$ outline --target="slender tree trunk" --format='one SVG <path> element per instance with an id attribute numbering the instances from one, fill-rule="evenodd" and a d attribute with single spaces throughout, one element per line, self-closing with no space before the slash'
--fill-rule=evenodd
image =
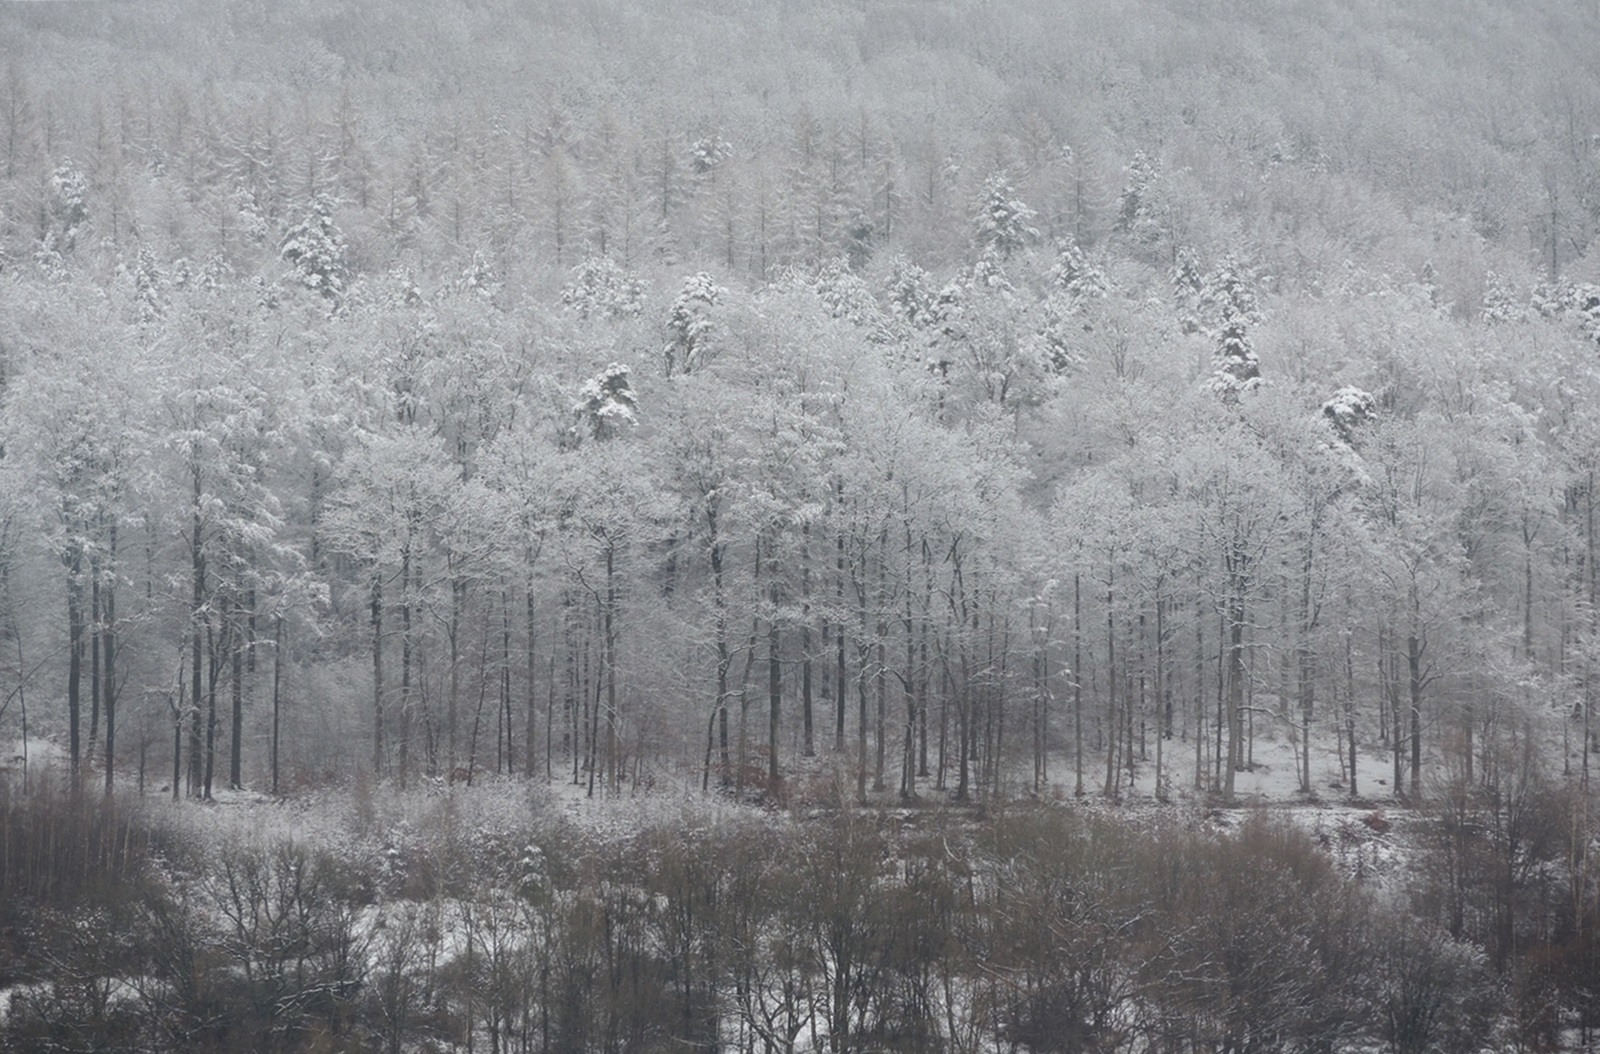
<path id="1" fill-rule="evenodd" d="M 809 758 L 815 756 L 813 700 L 813 663 L 811 629 L 811 560 L 809 523 L 804 523 L 801 530 L 802 542 L 802 604 L 799 646 L 801 657 L 802 747 L 802 755 Z"/>
<path id="2" fill-rule="evenodd" d="M 230 765 L 229 786 L 236 790 L 242 788 L 242 735 L 243 713 L 244 661 L 246 643 L 236 631 L 231 653 L 230 689 L 231 693 Z"/>
<path id="3" fill-rule="evenodd" d="M 1316 623 L 1316 612 L 1312 602 L 1313 542 L 1308 540 L 1301 574 L 1299 639 L 1297 650 L 1297 674 L 1301 722 L 1302 762 L 1301 784 L 1304 793 L 1311 794 L 1311 724 L 1314 706 L 1317 670 L 1316 657 L 1312 647 L 1312 637 Z"/>
<path id="4" fill-rule="evenodd" d="M 1165 639 L 1165 604 L 1158 591 L 1156 602 L 1155 638 L 1156 652 L 1155 668 L 1156 724 L 1156 756 L 1155 797 L 1164 803 L 1167 799 L 1167 778 L 1164 762 L 1164 741 L 1170 737 L 1171 715 L 1164 643 Z"/>
<path id="5" fill-rule="evenodd" d="M 915 737 L 917 718 L 916 678 L 919 674 L 916 662 L 916 634 L 914 624 L 913 600 L 914 591 L 911 585 L 912 538 L 909 515 L 905 521 L 906 588 L 904 595 L 903 626 L 905 637 L 905 667 L 901 677 L 902 693 L 906 716 L 901 764 L 900 797 L 906 801 L 915 796 Z"/>
<path id="6" fill-rule="evenodd" d="M 876 605 L 878 609 L 876 653 L 876 669 L 874 677 L 874 689 L 876 701 L 876 713 L 874 738 L 875 754 L 873 789 L 876 793 L 885 790 L 884 776 L 886 751 L 886 687 L 887 674 L 886 651 L 887 623 L 883 616 L 887 599 L 886 590 L 886 550 L 887 530 L 880 532 L 878 551 L 877 584 Z"/>
<path id="7" fill-rule="evenodd" d="M 515 774 L 512 673 L 513 667 L 512 642 L 512 609 L 510 593 L 503 583 L 500 592 L 501 620 L 501 650 L 499 667 L 499 683 L 500 705 L 503 713 L 505 726 L 505 770 L 508 777 Z M 531 775 L 532 754 L 525 754 L 525 765 Z"/>
<path id="8" fill-rule="evenodd" d="M 216 733 L 219 722 L 217 714 L 217 697 L 224 655 L 230 643 L 231 622 L 226 612 L 220 619 L 220 635 L 208 628 L 206 644 L 206 717 L 203 777 L 203 797 L 208 800 L 212 799 L 215 771 Z"/>
<path id="9" fill-rule="evenodd" d="M 176 697 L 172 713 L 173 723 L 173 750 L 171 796 L 174 803 L 180 799 L 180 788 L 183 774 L 182 765 L 182 744 L 186 702 L 184 697 L 185 683 L 180 663 Z"/>
<path id="10" fill-rule="evenodd" d="M 70 779 L 74 790 L 79 787 L 81 775 L 81 744 L 80 735 L 81 687 L 84 646 L 85 617 L 83 609 L 82 557 L 78 543 L 70 540 L 64 560 L 67 574 L 68 628 L 68 666 L 67 699 L 69 734 Z"/>
<path id="11" fill-rule="evenodd" d="M 536 752 L 535 733 L 536 726 L 537 670 L 536 636 L 537 612 L 530 559 L 530 569 L 525 579 L 525 646 L 526 710 L 525 773 L 530 778 L 534 777 Z M 546 756 L 546 777 L 550 777 L 550 748 L 547 731 Z M 547 730 L 552 717 L 547 713 Z"/>
<path id="12" fill-rule="evenodd" d="M 447 625 L 447 644 L 449 652 L 449 666 L 446 708 L 446 771 L 453 771 L 457 764 L 458 754 L 458 733 L 460 686 L 460 646 L 459 637 L 467 595 L 467 581 L 457 573 L 452 574 L 450 584 L 450 610 Z M 452 555 L 446 558 L 454 570 L 459 558 Z"/>
<path id="13" fill-rule="evenodd" d="M 1349 794 L 1352 799 L 1358 796 L 1358 758 L 1356 732 L 1354 667 L 1353 648 L 1353 635 L 1347 629 L 1344 634 L 1346 687 L 1345 712 L 1345 721 L 1348 744 L 1349 774 Z"/>
<path id="14" fill-rule="evenodd" d="M 1085 793 L 1083 745 L 1083 680 L 1081 574 L 1074 574 L 1074 646 L 1073 667 L 1075 785 L 1074 796 L 1081 799 Z"/>
<path id="15" fill-rule="evenodd" d="M 381 576 L 375 568 L 372 578 L 369 600 L 369 624 L 371 628 L 371 657 L 373 676 L 373 735 L 372 772 L 375 778 L 382 776 L 385 750 L 385 729 L 383 695 L 383 598 Z"/>
<path id="16" fill-rule="evenodd" d="M 870 644 L 868 634 L 866 544 L 863 540 L 860 560 L 853 575 L 858 604 L 857 671 L 858 720 L 857 753 L 857 800 L 865 802 L 867 790 L 867 748 L 869 717 L 869 693 L 868 689 Z"/>
<path id="17" fill-rule="evenodd" d="M 618 791 L 618 728 L 619 718 L 616 674 L 617 660 L 617 636 L 616 615 L 618 600 L 618 591 L 615 564 L 615 546 L 609 543 L 606 549 L 606 593 L 603 628 L 605 689 L 606 693 L 606 759 L 610 791 L 614 796 Z"/>
<path id="18" fill-rule="evenodd" d="M 1205 789 L 1205 767 L 1204 748 L 1207 738 L 1205 725 L 1206 713 L 1206 688 L 1205 681 L 1206 659 L 1204 647 L 1204 630 L 1205 618 L 1204 601 L 1197 600 L 1195 620 L 1195 656 L 1194 679 L 1195 717 L 1194 750 L 1195 754 L 1194 789 L 1200 791 Z"/>
<path id="19" fill-rule="evenodd" d="M 1244 730 L 1243 724 L 1244 691 L 1247 674 L 1245 662 L 1245 625 L 1247 616 L 1243 582 L 1230 573 L 1234 580 L 1230 583 L 1228 601 L 1228 704 L 1227 708 L 1228 736 L 1228 761 L 1224 778 L 1224 798 L 1231 802 L 1235 795 L 1235 774 L 1243 765 Z M 1242 561 L 1242 555 L 1234 558 Z"/>
<path id="20" fill-rule="evenodd" d="M 1421 801 L 1420 771 L 1421 767 L 1421 714 L 1424 679 L 1422 664 L 1424 646 L 1417 634 L 1413 633 L 1407 636 L 1407 654 L 1410 732 L 1410 779 L 1409 792 L 1413 801 Z"/>
<path id="21" fill-rule="evenodd" d="M 271 749 L 271 774 L 272 792 L 276 797 L 280 790 L 280 772 L 282 677 L 284 659 L 283 614 L 275 615 L 274 625 L 273 650 L 274 654 L 272 708 Z"/>
<path id="22" fill-rule="evenodd" d="M 1119 756 L 1119 736 L 1120 726 L 1117 687 L 1120 675 L 1117 666 L 1115 614 L 1115 577 L 1114 564 L 1115 552 L 1109 555 L 1106 600 L 1106 648 L 1107 656 L 1106 679 L 1108 695 L 1106 726 L 1106 769 L 1103 793 L 1105 797 L 1114 799 L 1118 798 L 1119 782 L 1117 768 Z"/>
<path id="23" fill-rule="evenodd" d="M 399 740 L 398 747 L 398 779 L 403 788 L 408 782 L 409 776 L 411 719 L 412 715 L 412 680 L 414 659 L 412 570 L 413 560 L 410 525 L 408 523 L 406 540 L 401 553 L 401 582 L 402 588 L 400 609 L 401 627 L 401 664 L 398 709 Z"/>
<path id="24" fill-rule="evenodd" d="M 835 707 L 835 749 L 839 754 L 844 751 L 847 707 L 846 653 L 845 626 L 848 616 L 845 612 L 846 550 L 845 536 L 841 529 L 836 538 L 836 594 L 837 610 L 841 613 L 839 621 L 835 627 L 835 686 L 836 690 Z M 836 503 L 842 506 L 842 497 L 836 489 Z"/>
<path id="25" fill-rule="evenodd" d="M 934 577 L 931 547 L 925 535 L 921 541 L 924 578 L 922 611 L 917 633 L 918 639 L 918 696 L 917 701 L 919 744 L 917 776 L 924 779 L 930 775 L 928 761 L 928 708 L 932 677 L 929 650 L 929 638 L 933 631 L 933 609 Z"/>
<path id="26" fill-rule="evenodd" d="M 91 559 L 89 571 L 90 589 L 90 608 L 87 626 L 87 649 L 90 659 L 90 718 L 87 742 L 84 753 L 85 758 L 92 759 L 98 745 L 101 702 L 102 698 L 101 677 L 101 651 L 100 647 L 102 614 L 101 593 L 102 570 L 98 559 Z"/>
<path id="27" fill-rule="evenodd" d="M 202 473 L 196 460 L 191 467 L 192 498 L 191 520 L 191 598 L 190 619 L 191 641 L 191 701 L 189 792 L 195 797 L 203 794 L 203 759 L 201 747 L 201 706 L 203 687 L 203 634 L 210 636 L 209 616 L 206 611 L 206 577 L 202 509 Z"/>
<path id="28" fill-rule="evenodd" d="M 768 764 L 767 779 L 769 796 L 780 800 L 779 748 L 780 712 L 782 695 L 779 605 L 781 600 L 775 544 L 768 549 L 769 571 L 769 598 L 772 608 L 767 627 L 768 706 L 768 727 L 767 732 Z"/>
<path id="29" fill-rule="evenodd" d="M 103 652 L 103 681 L 105 725 L 104 756 L 105 791 L 108 797 L 113 793 L 116 741 L 116 711 L 117 701 L 116 660 L 117 656 L 116 637 L 115 588 L 109 584 L 103 591 L 103 615 L 104 627 L 101 634 L 101 645 Z M 115 527 L 112 531 L 112 546 L 115 547 Z"/>
<path id="30" fill-rule="evenodd" d="M 718 533 L 718 512 L 709 508 L 706 514 L 709 537 L 708 548 L 712 577 L 715 642 L 717 654 L 716 681 L 716 697 L 713 708 L 713 721 L 720 726 L 720 782 L 724 787 L 729 784 L 732 775 L 730 771 L 728 713 L 729 678 L 732 656 L 730 648 L 726 593 L 724 578 L 724 563 L 726 548 Z M 709 772 L 710 731 L 708 729 L 708 756 L 707 763 Z"/>

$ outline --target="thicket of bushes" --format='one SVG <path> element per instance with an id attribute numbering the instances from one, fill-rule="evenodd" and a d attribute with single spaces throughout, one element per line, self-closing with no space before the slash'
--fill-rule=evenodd
<path id="1" fill-rule="evenodd" d="M 806 817 L 739 818 L 687 829 L 664 825 L 605 839 L 552 819 L 488 839 L 444 825 L 402 843 L 369 838 L 355 851 L 264 839 L 251 844 L 179 834 L 164 821 L 59 793 L 0 798 L 0 883 L 7 1009 L 0 1035 L 4 1050 L 391 1051 L 466 1049 L 509 1051 L 795 1050 L 1018 1051 L 1333 1051 L 1374 1044 L 1395 1052 L 1470 1051 L 1504 1040 L 1548 1048 L 1563 1028 L 1595 1020 L 1591 893 L 1582 841 L 1552 840 L 1540 863 L 1501 843 L 1484 793 L 1471 788 L 1416 826 L 1417 880 L 1403 891 L 1395 871 L 1375 890 L 1294 823 L 1265 813 L 1230 827 L 1187 814 L 1156 820 L 1046 806 L 1019 808 L 976 824 L 968 814 L 825 812 Z M 1523 830 L 1581 833 L 1578 797 L 1556 793 L 1523 798 Z M 1509 918 L 1494 914 L 1511 876 L 1493 858 L 1540 877 L 1510 891 Z M 1481 920 L 1511 929 L 1507 948 L 1487 943 Z M 1381 838 L 1360 825 L 1345 825 L 1343 837 Z"/>

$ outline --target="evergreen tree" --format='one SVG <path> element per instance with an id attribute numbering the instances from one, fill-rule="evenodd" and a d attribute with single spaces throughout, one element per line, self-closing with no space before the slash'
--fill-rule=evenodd
<path id="1" fill-rule="evenodd" d="M 1035 217 L 1034 211 L 1016 196 L 1016 192 L 1004 175 L 996 173 L 985 181 L 982 202 L 975 218 L 975 244 L 984 255 L 994 254 L 1004 261 L 1040 237 L 1038 230 L 1031 225 Z"/>
<path id="2" fill-rule="evenodd" d="M 1241 392 L 1254 390 L 1260 386 L 1260 366 L 1250 338 L 1250 331 L 1259 319 L 1255 297 L 1237 261 L 1228 255 L 1206 282 L 1219 319 L 1214 335 L 1216 341 L 1209 387 L 1228 401 L 1235 401 Z"/>
<path id="3" fill-rule="evenodd" d="M 572 409 L 578 420 L 574 427 L 575 431 L 596 440 L 605 440 L 614 438 L 637 424 L 637 404 L 630 380 L 630 369 L 626 365 L 612 363 L 580 388 L 579 397 Z"/>
<path id="4" fill-rule="evenodd" d="M 667 324 L 669 339 L 664 349 L 666 376 L 671 377 L 676 373 L 689 374 L 703 364 L 709 352 L 714 326 L 708 312 L 720 302 L 725 292 L 706 272 L 699 272 L 686 278 L 680 294 L 674 301 Z"/>
<path id="5" fill-rule="evenodd" d="M 589 256 L 572 270 L 570 280 L 563 288 L 560 295 L 562 304 L 575 312 L 582 319 L 596 318 L 612 322 L 638 317 L 642 313 L 644 288 L 642 281 L 622 268 L 607 255 Z"/>
<path id="6" fill-rule="evenodd" d="M 343 302 L 347 283 L 346 247 L 343 235 L 333 219 L 334 204 L 328 196 L 318 194 L 314 200 L 307 216 L 288 230 L 283 238 L 280 251 L 282 258 L 290 264 L 297 279 L 307 288 L 315 291 L 337 309 Z"/>

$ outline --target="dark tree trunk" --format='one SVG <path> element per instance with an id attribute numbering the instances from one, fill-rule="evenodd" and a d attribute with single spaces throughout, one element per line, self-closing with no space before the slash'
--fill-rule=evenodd
<path id="1" fill-rule="evenodd" d="M 382 582 L 376 569 L 373 574 L 369 602 L 369 623 L 372 631 L 371 644 L 371 656 L 373 675 L 373 739 L 372 770 L 374 777 L 382 776 L 385 745 L 385 727 L 383 697 L 383 648 L 382 643 L 383 609 Z"/>
<path id="2" fill-rule="evenodd" d="M 79 786 L 81 757 L 80 725 L 82 665 L 83 666 L 85 617 L 83 609 L 82 554 L 76 543 L 70 542 L 64 559 L 67 575 L 68 631 L 69 636 L 67 698 L 69 733 L 69 752 L 71 781 L 74 788 Z"/>
<path id="3" fill-rule="evenodd" d="M 280 787 L 281 703 L 282 675 L 284 660 L 283 615 L 278 613 L 274 621 L 273 652 L 274 656 L 273 679 L 271 745 L 271 774 L 272 794 L 278 795 Z"/>
<path id="4" fill-rule="evenodd" d="M 803 757 L 815 757 L 813 698 L 813 663 L 811 629 L 811 600 L 812 578 L 809 524 L 802 524 L 802 604 L 799 646 L 801 658 L 802 750 Z"/>
<path id="5" fill-rule="evenodd" d="M 244 661 L 247 644 L 243 639 L 236 639 L 231 650 L 231 727 L 229 784 L 234 789 L 242 789 L 242 735 L 243 715 Z"/>

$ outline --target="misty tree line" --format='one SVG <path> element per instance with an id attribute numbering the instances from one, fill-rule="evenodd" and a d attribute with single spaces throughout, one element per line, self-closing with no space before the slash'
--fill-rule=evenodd
<path id="1" fill-rule="evenodd" d="M 847 251 L 750 278 L 618 261 L 591 231 L 580 262 L 540 283 L 508 284 L 487 251 L 430 272 L 364 270 L 340 220 L 360 204 L 317 189 L 277 222 L 230 198 L 239 227 L 200 260 L 158 254 L 156 238 L 133 240 L 116 197 L 66 160 L 49 170 L 34 257 L 6 267 L 4 588 L 9 714 L 60 737 L 76 773 L 93 757 L 108 790 L 117 766 L 202 798 L 218 783 L 281 788 L 286 755 L 302 780 L 351 773 L 469 778 L 484 770 L 567 779 L 616 795 L 668 761 L 700 780 L 781 799 L 794 759 L 828 753 L 853 769 L 858 791 L 947 792 L 961 800 L 1066 782 L 1116 798 L 1147 770 L 1161 798 L 1175 782 L 1231 797 L 1259 730 L 1296 742 L 1303 790 L 1319 790 L 1308 742 L 1336 731 L 1345 791 L 1360 794 L 1356 759 L 1374 749 L 1390 757 L 1392 792 L 1422 796 L 1425 755 L 1452 758 L 1491 781 L 1508 735 L 1534 726 L 1589 744 L 1594 572 L 1595 287 L 1565 279 L 1522 288 L 1489 272 L 1478 310 L 1447 302 L 1430 267 L 1403 281 L 1348 265 L 1315 297 L 1292 295 L 1245 257 L 1176 246 L 1152 159 L 1136 153 L 1096 243 L 1051 234 L 1002 168 L 975 187 L 961 256 L 931 272 L 901 253 Z M 1562 758 L 1587 777 L 1589 749 Z"/>
<path id="2" fill-rule="evenodd" d="M 523 806 L 521 827 L 478 827 L 441 797 L 426 825 L 386 822 L 381 807 L 337 847 L 280 838 L 203 837 L 99 798 L 6 797 L 0 875 L 8 926 L 8 1012 L 0 1029 L 9 1049 L 356 1050 L 929 1050 L 1334 1051 L 1367 1044 L 1403 1054 L 1505 1047 L 1555 1049 L 1569 1027 L 1585 1040 L 1596 1023 L 1593 876 L 1575 800 L 1534 778 L 1494 823 L 1488 810 L 1439 808 L 1423 828 L 1405 872 L 1381 863 L 1383 817 L 1346 818 L 1312 835 L 1260 815 L 1232 829 L 1036 806 L 997 811 L 981 826 L 947 814 L 822 810 L 806 818 L 653 826 L 601 839 Z M 1504 911 L 1511 948 L 1495 944 Z"/>

